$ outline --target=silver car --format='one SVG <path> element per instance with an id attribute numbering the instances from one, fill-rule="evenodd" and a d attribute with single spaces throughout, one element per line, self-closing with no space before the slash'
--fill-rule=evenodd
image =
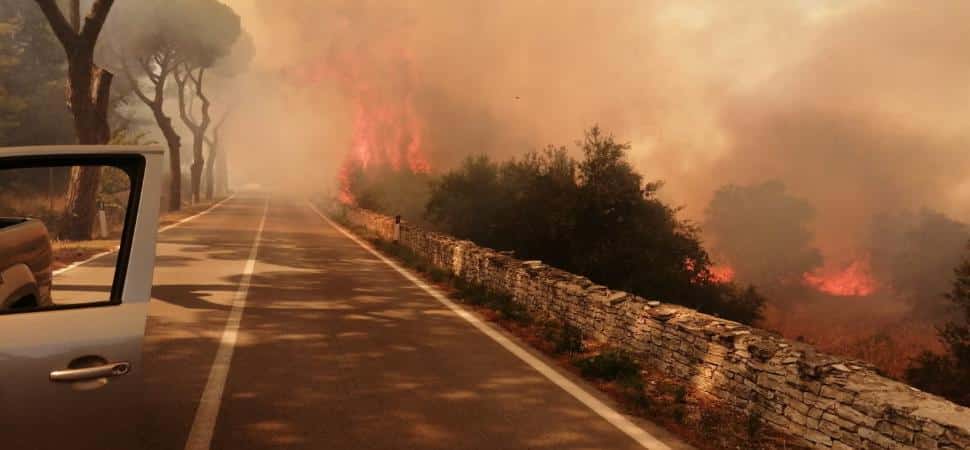
<path id="1" fill-rule="evenodd" d="M 142 387 L 141 352 L 153 273 L 162 170 L 162 148 L 151 147 L 99 146 L 62 146 L 0 149 L 0 209 L 0 258 L 0 295 L 0 355 L 0 449 L 136 449 L 136 443 Z M 123 212 L 115 223 L 106 223 L 104 214 L 99 214 L 99 230 L 93 230 L 91 243 L 112 246 L 92 259 L 61 262 L 44 231 L 57 238 L 56 226 L 63 226 L 65 191 L 64 181 L 81 169 L 100 170 L 99 203 L 122 198 Z M 68 256 L 80 254 L 81 250 L 70 250 Z M 28 212 L 47 219 L 28 217 Z"/>

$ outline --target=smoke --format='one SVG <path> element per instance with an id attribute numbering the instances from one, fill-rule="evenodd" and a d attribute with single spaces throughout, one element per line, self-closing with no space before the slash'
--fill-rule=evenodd
<path id="1" fill-rule="evenodd" d="M 751 186 L 727 185 L 716 192 L 705 213 L 704 231 L 715 240 L 710 243 L 717 259 L 729 264 L 738 280 L 755 284 L 762 288 L 800 282 L 804 274 L 813 270 L 823 262 L 817 249 L 812 246 L 812 235 L 810 228 L 816 212 L 806 200 L 790 196 L 781 182 L 771 181 Z"/>
<path id="2" fill-rule="evenodd" d="M 888 280 L 887 288 L 916 306 L 919 312 L 930 315 L 944 313 L 949 302 L 943 299 L 943 293 L 949 292 L 953 278 L 953 271 L 965 256 L 965 246 L 970 238 L 970 225 L 956 221 L 937 212 L 925 210 L 916 213 L 905 213 L 877 216 L 873 221 L 871 235 L 871 248 L 874 272 L 882 279 Z"/>
<path id="3" fill-rule="evenodd" d="M 749 180 L 771 175 L 784 180 L 796 194 L 808 198 L 819 210 L 817 229 L 819 242 L 826 256 L 849 256 L 865 249 L 867 228 L 875 215 L 900 210 L 936 209 L 965 220 L 970 212 L 966 188 L 970 172 L 968 145 L 967 102 L 970 59 L 960 56 L 970 49 L 970 38 L 952 24 L 970 18 L 970 4 L 940 3 L 934 6 L 889 2 L 871 3 L 826 25 L 804 60 L 780 72 L 750 92 L 729 98 L 722 111 L 723 123 L 731 139 L 730 155 L 715 163 L 715 173 L 730 173 Z"/>
<path id="4" fill-rule="evenodd" d="M 873 216 L 930 207 L 960 221 L 970 220 L 970 81 L 970 37 L 959 24 L 970 21 L 970 3 L 945 1 L 915 2 L 848 0 L 778 2 L 769 0 L 655 2 L 642 0 L 610 1 L 461 2 L 441 0 L 415 2 L 290 0 L 273 2 L 232 0 L 253 36 L 255 60 L 249 79 L 234 88 L 241 112 L 232 122 L 233 161 L 240 178 L 329 189 L 349 160 L 365 166 L 370 161 L 437 171 L 449 169 L 467 155 L 486 152 L 499 159 L 552 144 L 569 144 L 594 122 L 634 145 L 630 160 L 649 179 L 665 179 L 664 198 L 685 208 L 685 216 L 699 221 L 715 190 L 727 184 L 753 185 L 777 178 L 794 197 L 806 199 L 816 212 L 811 230 L 827 264 L 845 267 L 868 254 Z"/>

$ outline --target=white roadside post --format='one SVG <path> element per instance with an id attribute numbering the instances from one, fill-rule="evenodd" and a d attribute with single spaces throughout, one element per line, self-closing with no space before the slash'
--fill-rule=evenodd
<path id="1" fill-rule="evenodd" d="M 396 215 L 395 220 L 393 232 L 393 240 L 394 242 L 398 242 L 400 238 L 401 219 L 401 215 Z"/>
<path id="2" fill-rule="evenodd" d="M 98 214 L 97 212 L 99 230 L 98 228 L 98 237 L 101 239 L 106 239 L 108 236 L 108 231 L 106 214 L 104 209 L 104 205 L 103 201 L 99 200 L 97 204 L 98 206 Z"/>

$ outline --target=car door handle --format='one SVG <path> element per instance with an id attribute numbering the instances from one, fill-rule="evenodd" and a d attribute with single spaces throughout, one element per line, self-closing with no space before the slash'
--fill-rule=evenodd
<path id="1" fill-rule="evenodd" d="M 126 362 L 114 362 L 106 364 L 90 367 L 75 369 L 69 369 L 53 371 L 49 374 L 51 382 L 74 382 L 102 378 L 121 376 L 127 374 L 131 369 L 130 363 Z"/>

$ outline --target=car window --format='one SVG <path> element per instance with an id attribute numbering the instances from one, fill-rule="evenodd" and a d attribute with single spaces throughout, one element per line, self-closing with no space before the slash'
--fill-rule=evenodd
<path id="1" fill-rule="evenodd" d="M 110 304 L 118 300 L 116 281 L 118 251 L 126 234 L 132 190 L 130 169 L 108 165 L 20 167 L 0 167 L 0 313 L 5 314 L 90 305 Z"/>

